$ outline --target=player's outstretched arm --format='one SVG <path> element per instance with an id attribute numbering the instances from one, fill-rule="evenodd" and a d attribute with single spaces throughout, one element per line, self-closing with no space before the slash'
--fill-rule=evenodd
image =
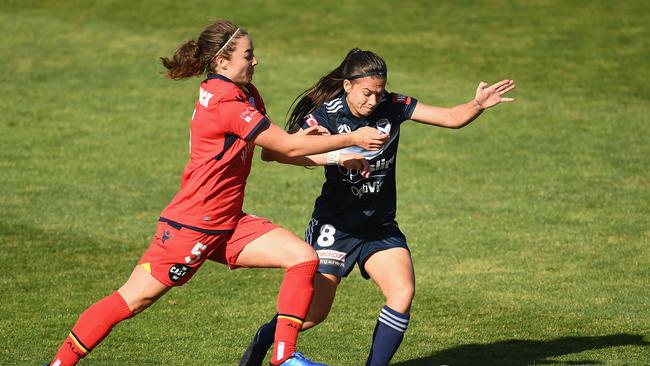
<path id="1" fill-rule="evenodd" d="M 516 87 L 514 80 L 503 80 L 491 86 L 484 82 L 479 82 L 474 99 L 466 103 L 449 108 L 432 106 L 421 103 L 417 104 L 412 114 L 411 119 L 417 122 L 441 127 L 452 128 L 460 128 L 470 123 L 475 119 L 486 109 L 503 102 L 513 102 L 514 98 L 503 97 L 504 94 L 512 90 Z"/>
<path id="2" fill-rule="evenodd" d="M 261 155 L 262 160 L 267 161 L 275 161 L 280 163 L 301 166 L 314 166 L 337 165 L 343 166 L 350 169 L 356 169 L 366 178 L 370 176 L 369 164 L 363 155 L 352 153 L 341 153 L 337 151 L 298 157 L 289 157 L 278 152 L 264 148 L 263 147 Z M 300 129 L 289 132 L 292 134 L 321 135 L 329 135 L 329 132 L 324 127 L 318 126 L 313 126 L 306 129 Z"/>
<path id="3" fill-rule="evenodd" d="M 375 151 L 380 149 L 389 137 L 374 128 L 368 127 L 362 127 L 351 133 L 326 136 L 303 134 L 289 134 L 272 123 L 269 123 L 267 127 L 261 131 L 254 137 L 253 142 L 257 145 L 269 150 L 275 151 L 288 157 L 296 157 L 317 154 L 332 151 L 351 146 L 358 146 L 366 150 Z"/>

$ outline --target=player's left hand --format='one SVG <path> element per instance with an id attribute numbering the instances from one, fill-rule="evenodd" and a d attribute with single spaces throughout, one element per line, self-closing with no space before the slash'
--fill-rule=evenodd
<path id="1" fill-rule="evenodd" d="M 305 129 L 299 129 L 296 133 L 304 135 L 330 135 L 330 132 L 325 127 L 318 125 L 314 125 L 316 126 L 311 126 Z"/>
<path id="2" fill-rule="evenodd" d="M 358 170 L 361 175 L 365 178 L 370 177 L 370 168 L 368 162 L 363 155 L 358 154 L 354 153 L 340 153 L 338 160 L 338 164 L 345 167 L 349 169 L 353 169 Z"/>
<path id="3" fill-rule="evenodd" d="M 514 80 L 503 80 L 488 87 L 488 84 L 482 81 L 480 82 L 476 91 L 475 101 L 482 109 L 486 109 L 502 102 L 513 102 L 515 98 L 505 98 L 501 96 L 512 90 L 516 87 Z"/>

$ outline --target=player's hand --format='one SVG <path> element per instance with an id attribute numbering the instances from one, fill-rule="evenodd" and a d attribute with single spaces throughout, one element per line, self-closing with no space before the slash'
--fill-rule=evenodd
<path id="1" fill-rule="evenodd" d="M 513 102 L 515 98 L 505 98 L 501 96 L 512 90 L 516 87 L 514 80 L 503 80 L 489 87 L 487 83 L 481 81 L 478 86 L 476 93 L 475 100 L 481 109 L 486 109 L 502 102 Z"/>
<path id="2" fill-rule="evenodd" d="M 353 153 L 340 153 L 338 160 L 338 165 L 345 167 L 349 169 L 353 169 L 358 170 L 361 175 L 365 178 L 368 178 L 370 175 L 370 167 L 368 162 L 365 157 L 359 154 Z"/>
<path id="3" fill-rule="evenodd" d="M 316 126 L 311 126 L 305 129 L 300 129 L 296 132 L 297 134 L 306 135 L 330 135 L 330 132 L 325 127 L 318 125 L 314 125 Z"/>
<path id="4" fill-rule="evenodd" d="M 381 132 L 374 128 L 365 126 L 358 129 L 351 133 L 354 137 L 355 145 L 360 147 L 366 150 L 370 150 L 372 151 L 380 149 L 388 139 L 389 135 Z"/>

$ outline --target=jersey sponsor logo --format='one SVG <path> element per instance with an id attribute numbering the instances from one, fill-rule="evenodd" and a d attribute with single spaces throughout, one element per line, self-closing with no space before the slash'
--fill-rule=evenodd
<path id="1" fill-rule="evenodd" d="M 384 158 L 378 160 L 370 165 L 370 170 L 371 172 L 389 169 L 393 164 L 395 160 L 395 155 L 392 156 L 392 157 L 388 159 Z"/>
<path id="2" fill-rule="evenodd" d="M 250 123 L 255 117 L 257 113 L 260 113 L 253 107 L 248 107 L 240 114 L 240 118 L 246 122 L 246 123 Z"/>
<path id="3" fill-rule="evenodd" d="M 343 268 L 345 265 L 346 254 L 347 253 L 333 250 L 316 250 L 317 254 L 319 258 L 321 265 L 331 265 Z"/>
<path id="4" fill-rule="evenodd" d="M 313 115 L 314 114 L 310 114 L 304 117 L 304 119 L 305 123 L 310 127 L 318 125 L 318 121 L 317 120 Z"/>
<path id="5" fill-rule="evenodd" d="M 337 130 L 339 134 L 348 133 L 352 132 L 351 131 L 351 129 L 349 125 L 345 124 L 340 124 L 337 126 Z"/>
<path id="6" fill-rule="evenodd" d="M 412 97 L 399 94 L 393 94 L 393 103 L 398 104 L 410 105 L 411 103 L 411 98 Z"/>
<path id="7" fill-rule="evenodd" d="M 191 269 L 192 268 L 184 264 L 175 264 L 169 268 L 169 277 L 172 282 L 176 282 L 178 281 L 188 274 Z"/>
<path id="8" fill-rule="evenodd" d="M 337 166 L 338 172 L 343 176 L 342 181 L 354 184 L 359 182 L 365 179 L 359 172 L 357 169 L 352 169 L 341 166 Z M 369 169 L 371 173 L 378 171 L 390 169 L 393 165 L 395 161 L 395 155 L 394 155 L 387 159 L 385 157 L 374 162 L 369 164 Z M 383 177 L 386 175 L 374 175 L 372 176 L 378 178 Z"/>
<path id="9" fill-rule="evenodd" d="M 206 108 L 208 107 L 208 104 L 210 100 L 213 96 L 213 94 L 207 91 L 202 88 L 200 88 L 199 103 L 199 104 Z"/>
<path id="10" fill-rule="evenodd" d="M 366 182 L 361 185 L 361 187 L 351 186 L 351 190 L 352 194 L 359 198 L 360 198 L 367 194 L 378 194 L 381 190 L 382 184 L 383 186 L 383 181 L 379 181 Z"/>

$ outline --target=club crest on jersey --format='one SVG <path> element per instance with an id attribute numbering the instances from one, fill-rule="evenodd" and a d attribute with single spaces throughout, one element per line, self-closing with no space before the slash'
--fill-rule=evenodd
<path id="1" fill-rule="evenodd" d="M 337 127 L 338 134 L 339 133 L 341 134 L 346 133 L 350 133 L 351 131 L 351 127 L 346 124 L 339 124 Z"/>
<path id="2" fill-rule="evenodd" d="M 314 114 L 309 114 L 303 118 L 308 127 L 312 127 L 318 125 L 318 121 L 317 120 L 313 115 Z"/>
<path id="3" fill-rule="evenodd" d="M 165 230 L 163 233 L 163 234 L 161 239 L 164 244 L 168 239 L 172 238 L 172 234 L 171 234 L 170 230 Z"/>
<path id="4" fill-rule="evenodd" d="M 399 94 L 393 94 L 393 103 L 400 104 L 410 105 L 411 103 L 411 97 Z"/>
<path id="5" fill-rule="evenodd" d="M 383 118 L 378 121 L 377 120 L 376 126 L 379 131 L 385 134 L 390 134 L 391 126 L 391 124 L 388 119 L 384 118 Z"/>
<path id="6" fill-rule="evenodd" d="M 172 282 L 176 282 L 183 278 L 185 276 L 191 271 L 191 267 L 188 266 L 184 264 L 175 264 L 169 268 L 169 277 Z"/>
<path id="7" fill-rule="evenodd" d="M 254 107 L 248 107 L 247 109 L 243 111 L 240 115 L 240 118 L 246 122 L 246 123 L 250 123 L 258 112 Z"/>

